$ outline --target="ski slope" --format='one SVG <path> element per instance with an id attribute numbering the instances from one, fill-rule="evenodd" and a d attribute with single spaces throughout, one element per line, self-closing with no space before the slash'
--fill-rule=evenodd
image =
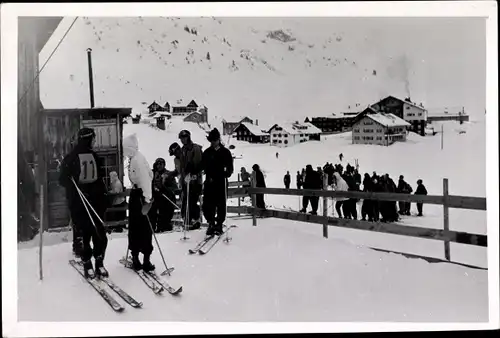
<path id="1" fill-rule="evenodd" d="M 154 295 L 133 272 L 121 266 L 118 261 L 125 253 L 127 242 L 125 235 L 115 234 L 110 239 L 106 259 L 107 267 L 114 281 L 132 296 L 144 303 L 143 309 L 133 309 L 127 305 L 124 313 L 116 314 L 67 262 L 71 257 L 71 242 L 44 247 L 44 281 L 38 281 L 37 247 L 21 249 L 18 253 L 19 308 L 19 321 L 225 321 L 317 321 L 466 322 L 488 321 L 487 272 L 449 264 L 430 264 L 423 260 L 409 260 L 399 255 L 382 253 L 354 245 L 338 238 L 322 239 L 320 226 L 280 220 L 260 219 L 257 227 L 252 227 L 250 219 L 232 222 L 239 227 L 232 230 L 232 241 L 228 244 L 220 242 L 205 256 L 187 254 L 187 250 L 204 236 L 200 231 L 191 232 L 189 241 L 180 241 L 181 233 L 161 234 L 158 238 L 169 265 L 176 267 L 171 277 L 164 278 L 173 285 L 183 285 L 184 291 L 180 296 Z M 152 257 L 158 271 L 163 271 L 160 257 L 156 248 Z"/>

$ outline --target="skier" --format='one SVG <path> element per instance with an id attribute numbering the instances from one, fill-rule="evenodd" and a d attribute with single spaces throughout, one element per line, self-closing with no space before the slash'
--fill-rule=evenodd
<path id="1" fill-rule="evenodd" d="M 302 175 L 298 170 L 297 172 L 296 179 L 297 189 L 301 189 L 303 184 Z"/>
<path id="2" fill-rule="evenodd" d="M 266 184 L 265 181 L 264 176 L 258 164 L 254 164 L 252 167 L 256 174 L 256 187 L 266 188 Z M 256 207 L 259 209 L 266 209 L 266 207 L 263 194 L 256 194 Z"/>
<path id="3" fill-rule="evenodd" d="M 180 165 L 181 149 L 180 145 L 176 142 L 175 142 L 170 145 L 169 150 L 169 154 L 170 156 L 174 156 L 174 169 L 171 173 L 171 174 L 175 179 L 175 177 L 179 177 L 180 173 Z M 181 190 L 180 181 L 177 186 L 177 190 Z"/>
<path id="4" fill-rule="evenodd" d="M 426 195 L 428 194 L 426 189 L 424 185 L 423 186 L 423 182 L 420 178 L 417 182 L 417 188 L 415 192 L 415 195 Z M 418 215 L 419 216 L 423 216 L 423 203 L 417 203 Z"/>
<path id="5" fill-rule="evenodd" d="M 340 162 L 342 162 L 344 155 L 341 153 L 339 156 Z"/>
<path id="6" fill-rule="evenodd" d="M 202 191 L 202 174 L 201 170 L 202 154 L 202 150 L 201 146 L 192 142 L 190 132 L 186 130 L 182 130 L 179 134 L 179 138 L 183 146 L 181 150 L 180 163 L 180 179 L 182 187 L 182 205 L 181 209 L 182 215 L 186 216 L 186 211 L 188 211 L 189 219 L 185 219 L 187 230 L 195 230 L 200 229 L 201 225 L 200 220 L 200 209 L 198 203 L 200 195 Z"/>
<path id="7" fill-rule="evenodd" d="M 306 165 L 306 178 L 304 182 L 304 189 L 308 189 L 321 190 L 323 185 L 320 177 L 320 173 L 314 171 L 311 165 Z M 301 212 L 307 212 L 307 208 L 310 200 L 312 209 L 311 214 L 313 215 L 317 215 L 317 211 L 319 202 L 319 196 L 303 196 L 303 201 L 302 205 L 303 207 Z"/>
<path id="8" fill-rule="evenodd" d="M 118 194 L 123 193 L 123 187 L 122 183 L 119 179 L 115 170 L 109 173 L 110 179 L 110 183 L 111 189 L 107 192 L 110 194 Z M 121 221 L 126 219 L 126 210 L 118 211 L 108 212 L 106 221 Z M 116 196 L 112 198 L 112 206 L 118 208 L 122 208 L 126 207 L 126 200 L 124 196 Z"/>
<path id="9" fill-rule="evenodd" d="M 175 208 L 172 204 L 176 202 L 175 194 L 176 184 L 172 177 L 165 167 L 165 160 L 162 158 L 157 158 L 153 166 L 153 171 L 152 190 L 153 202 L 150 211 L 148 215 L 154 230 L 157 232 L 172 231 L 173 228 L 171 222 Z"/>
<path id="10" fill-rule="evenodd" d="M 138 139 L 134 133 L 123 140 L 123 145 L 124 155 L 130 158 L 130 162 L 128 170 L 128 176 L 133 186 L 130 192 L 129 205 L 128 247 L 131 252 L 133 269 L 137 270 L 152 271 L 156 267 L 151 263 L 150 258 L 153 250 L 152 239 L 153 234 L 152 230 L 152 226 L 147 215 L 151 206 L 152 198 L 152 184 L 153 174 L 150 166 L 143 154 L 139 150 Z M 139 253 L 143 253 L 143 260 L 142 265 L 139 259 Z"/>
<path id="11" fill-rule="evenodd" d="M 278 160 L 279 156 L 279 153 L 277 151 L 276 153 L 276 157 Z"/>
<path id="12" fill-rule="evenodd" d="M 335 176 L 334 185 L 334 190 L 337 191 L 348 191 L 348 185 L 338 172 L 334 172 L 334 178 Z M 344 202 L 348 200 L 348 198 L 342 197 L 337 197 L 336 200 L 335 208 L 337 212 L 339 218 L 342 218 L 342 206 Z"/>
<path id="13" fill-rule="evenodd" d="M 96 276 L 107 277 L 109 274 L 103 264 L 107 243 L 107 238 L 104 226 L 99 219 L 102 220 L 108 204 L 106 186 L 103 180 L 104 175 L 101 164 L 101 160 L 93 150 L 95 142 L 95 133 L 93 129 L 83 127 L 78 133 L 78 142 L 74 149 L 62 160 L 59 182 L 65 188 L 72 221 L 77 229 L 81 232 L 83 248 L 81 254 L 85 277 L 92 278 Z M 95 259 L 95 271 L 91 260 L 92 254 Z M 93 244 L 93 249 L 90 244 L 91 239 Z"/>
<path id="14" fill-rule="evenodd" d="M 288 170 L 287 173 L 284 177 L 284 184 L 286 189 L 289 189 L 290 188 L 291 180 L 290 174 Z"/>
<path id="15" fill-rule="evenodd" d="M 226 218 L 226 210 L 227 194 L 228 178 L 232 175 L 234 170 L 233 163 L 233 158 L 230 151 L 220 143 L 220 133 L 216 127 L 207 135 L 207 139 L 212 145 L 203 152 L 202 161 L 202 167 L 206 176 L 204 184 L 203 203 L 203 213 L 208 223 L 208 229 L 205 235 L 210 236 L 214 235 L 219 236 L 223 233 L 223 224 Z"/>

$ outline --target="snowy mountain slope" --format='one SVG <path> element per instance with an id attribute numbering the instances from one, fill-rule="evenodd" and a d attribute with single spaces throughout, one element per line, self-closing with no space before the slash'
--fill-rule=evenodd
<path id="1" fill-rule="evenodd" d="M 417 100 L 432 106 L 444 106 L 443 100 L 453 103 L 479 97 L 460 88 L 452 90 L 454 86 L 468 84 L 453 79 L 443 82 L 447 75 L 441 72 L 453 70 L 453 74 L 470 75 L 466 79 L 474 91 L 473 76 L 459 64 L 472 52 L 466 51 L 453 55 L 454 64 L 432 70 L 424 61 L 435 56 L 427 56 L 424 51 L 441 46 L 431 39 L 420 48 L 406 38 L 412 34 L 411 23 L 398 21 L 381 29 L 366 19 L 296 18 L 84 18 L 79 19 L 41 75 L 41 99 L 47 108 L 88 107 L 88 77 L 86 48 L 92 48 L 96 106 L 126 106 L 135 107 L 141 102 L 186 100 L 194 99 L 209 108 L 209 118 L 238 114 L 251 116 L 270 123 L 277 119 L 302 119 L 306 116 L 328 115 L 336 110 L 359 103 L 364 106 L 388 94 L 404 97 L 410 94 Z M 58 37 L 56 33 L 39 57 L 44 61 Z M 455 52 L 455 42 L 448 40 L 448 49 L 439 53 L 444 56 Z M 407 34 L 405 39 L 394 32 L 398 30 Z M 470 38 L 469 34 L 464 33 L 463 38 Z"/>
<path id="2" fill-rule="evenodd" d="M 488 320 L 487 272 L 448 264 L 430 264 L 422 260 L 410 260 L 398 255 L 376 252 L 332 238 L 325 240 L 318 233 L 312 234 L 307 232 L 315 226 L 280 220 L 259 220 L 259 227 L 252 227 L 250 220 L 236 222 L 239 226 L 233 233 L 233 241 L 228 245 L 220 243 L 207 256 L 187 255 L 187 249 L 204 235 L 199 232 L 192 232 L 188 241 L 181 241 L 179 232 L 157 236 L 169 263 L 175 267 L 174 274 L 166 279 L 174 285 L 183 285 L 184 290 L 181 296 L 155 296 L 134 273 L 122 267 L 117 261 L 124 255 L 127 241 L 125 235 L 114 235 L 108 244 L 107 266 L 113 279 L 134 297 L 144 302 L 143 309 L 126 308 L 123 314 L 115 314 L 108 306 L 81 278 L 69 265 L 71 247 L 69 243 L 44 247 L 44 281 L 38 281 L 37 248 L 18 250 L 19 320 L 24 321 L 325 321 L 458 322 L 467 321 L 474 322 Z M 161 270 L 161 258 L 155 248 L 152 260 Z"/>

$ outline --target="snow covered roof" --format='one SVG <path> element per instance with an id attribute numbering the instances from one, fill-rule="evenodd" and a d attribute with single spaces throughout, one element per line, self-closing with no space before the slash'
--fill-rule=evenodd
<path id="1" fill-rule="evenodd" d="M 377 114 L 368 114 L 365 116 L 380 124 L 387 127 L 406 126 L 410 126 L 411 124 L 393 114 L 375 113 Z"/>
<path id="2" fill-rule="evenodd" d="M 244 125 L 253 135 L 258 136 L 264 136 L 269 135 L 269 133 L 261 129 L 261 127 L 247 122 L 242 122 L 241 125 Z"/>
<path id="3" fill-rule="evenodd" d="M 242 121 L 243 119 L 247 118 L 251 120 L 254 120 L 248 116 L 240 115 L 234 115 L 226 118 L 222 118 L 223 122 L 230 123 L 238 123 Z"/>
<path id="4" fill-rule="evenodd" d="M 294 135 L 299 134 L 321 134 L 322 132 L 321 130 L 309 122 L 303 123 L 295 123 L 285 122 L 287 123 L 276 124 L 269 130 L 271 130 L 277 126 L 281 127 L 286 133 Z M 300 129 L 298 128 L 302 127 L 305 129 Z"/>

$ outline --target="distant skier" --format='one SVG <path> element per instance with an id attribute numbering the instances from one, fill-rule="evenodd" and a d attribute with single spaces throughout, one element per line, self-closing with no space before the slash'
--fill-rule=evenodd
<path id="1" fill-rule="evenodd" d="M 423 182 L 420 178 L 417 182 L 417 188 L 415 192 L 415 195 L 426 195 L 428 194 L 426 189 L 424 185 L 423 186 Z M 418 215 L 419 216 L 423 216 L 423 203 L 417 203 Z"/>
<path id="2" fill-rule="evenodd" d="M 341 153 L 339 156 L 340 162 L 342 162 L 344 157 L 345 156 Z"/>
<path id="3" fill-rule="evenodd" d="M 288 170 L 287 173 L 284 177 L 284 184 L 286 189 L 289 189 L 290 188 L 291 180 L 290 174 Z"/>
<path id="4" fill-rule="evenodd" d="M 82 249 L 81 256 L 86 278 L 93 278 L 96 274 L 105 277 L 109 275 L 103 264 L 107 243 L 107 238 L 105 229 L 99 218 L 102 220 L 108 205 L 107 196 L 107 189 L 103 181 L 104 175 L 101 164 L 101 160 L 93 150 L 96 135 L 93 129 L 83 127 L 78 133 L 78 143 L 70 153 L 63 159 L 60 170 L 59 183 L 65 188 L 72 221 L 75 225 L 76 229 L 82 233 Z M 91 260 L 92 254 L 95 259 L 95 271 Z M 93 249 L 90 244 L 91 239 L 93 244 Z M 92 209 L 98 214 L 98 218 Z M 85 198 L 81 197 L 81 192 Z M 91 209 L 88 203 L 93 207 Z"/>
<path id="5" fill-rule="evenodd" d="M 276 153 L 276 157 L 278 160 L 279 156 L 279 153 L 277 151 Z"/>
<path id="6" fill-rule="evenodd" d="M 230 151 L 220 143 L 220 133 L 215 127 L 206 138 L 212 145 L 202 153 L 202 169 L 204 170 L 206 177 L 204 184 L 203 205 L 203 212 L 208 224 L 207 236 L 217 235 L 218 236 L 223 233 L 223 224 L 226 218 L 227 189 L 228 183 L 228 178 L 232 175 L 234 170 L 233 163 L 233 159 Z"/>
<path id="7" fill-rule="evenodd" d="M 129 205 L 128 247 L 131 252 L 133 269 L 137 270 L 152 271 L 156 267 L 151 263 L 150 258 L 153 250 L 152 239 L 153 234 L 151 225 L 147 215 L 151 207 L 152 197 L 152 185 L 153 173 L 149 164 L 144 156 L 139 150 L 138 139 L 134 133 L 123 140 L 123 145 L 124 155 L 130 158 L 130 162 L 128 170 L 128 177 L 132 184 L 132 188 L 130 192 Z M 139 260 L 139 253 L 143 253 L 143 263 L 141 264 Z"/>
<path id="8" fill-rule="evenodd" d="M 185 219 L 187 209 L 189 215 L 189 219 L 184 220 L 188 226 L 188 230 L 195 230 L 201 228 L 200 217 L 200 209 L 198 203 L 200 195 L 202 191 L 202 175 L 201 170 L 202 154 L 202 150 L 201 146 L 192 142 L 190 132 L 186 130 L 182 130 L 179 134 L 179 138 L 183 146 L 181 150 L 180 165 L 180 179 L 182 187 L 182 205 L 181 212 Z M 189 198 L 187 189 L 189 184 Z"/>
<path id="9" fill-rule="evenodd" d="M 255 176 L 256 178 L 256 187 L 265 188 L 266 188 L 266 185 L 264 176 L 258 164 L 254 164 L 252 167 L 256 174 Z M 256 207 L 260 209 L 266 209 L 266 207 L 263 194 L 256 194 Z"/>

